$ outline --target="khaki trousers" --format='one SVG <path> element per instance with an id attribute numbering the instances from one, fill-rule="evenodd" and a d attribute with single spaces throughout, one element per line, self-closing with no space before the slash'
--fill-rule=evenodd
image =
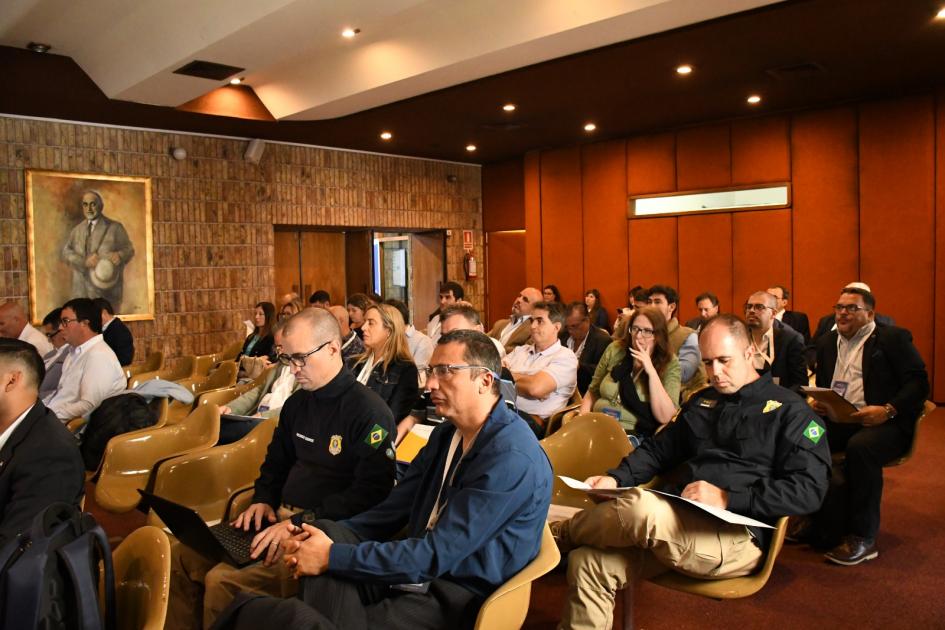
<path id="1" fill-rule="evenodd" d="M 605 502 L 579 513 L 560 527 L 561 542 L 577 547 L 568 557 L 568 595 L 559 629 L 607 629 L 612 626 L 615 591 L 632 585 L 633 580 L 673 570 L 695 577 L 710 579 L 743 576 L 753 572 L 762 557 L 762 550 L 755 545 L 747 527 L 727 524 L 695 507 L 635 487 L 619 499 Z"/>
<path id="2" fill-rule="evenodd" d="M 240 569 L 226 563 L 218 563 L 210 560 L 172 537 L 170 591 L 166 623 L 165 627 L 171 630 L 195 630 L 209 627 L 240 591 L 285 598 L 295 596 L 298 590 L 298 581 L 292 577 L 280 558 L 270 568 L 259 562 Z M 278 515 L 280 521 L 291 516 L 293 512 L 280 508 Z"/>

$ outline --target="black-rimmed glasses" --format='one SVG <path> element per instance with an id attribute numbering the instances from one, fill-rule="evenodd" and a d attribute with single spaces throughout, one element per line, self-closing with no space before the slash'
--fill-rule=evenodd
<path id="1" fill-rule="evenodd" d="M 835 304 L 833 308 L 836 313 L 845 312 L 850 314 L 854 314 L 861 310 L 869 310 L 868 308 L 854 304 Z"/>
<path id="2" fill-rule="evenodd" d="M 427 366 L 423 370 L 427 378 L 434 375 L 439 379 L 448 378 L 460 371 L 466 369 L 478 369 L 485 370 L 494 374 L 491 369 L 484 366 L 460 364 L 439 364 Z"/>
<path id="3" fill-rule="evenodd" d="M 746 312 L 752 311 L 757 313 L 761 313 L 768 309 L 775 310 L 774 308 L 762 303 L 747 303 L 743 305 Z"/>
<path id="4" fill-rule="evenodd" d="M 298 368 L 302 368 L 305 366 L 307 358 L 317 352 L 330 343 L 330 340 L 324 342 L 312 350 L 306 353 L 286 354 L 280 354 L 276 357 L 280 363 L 285 366 L 293 365 Z"/>

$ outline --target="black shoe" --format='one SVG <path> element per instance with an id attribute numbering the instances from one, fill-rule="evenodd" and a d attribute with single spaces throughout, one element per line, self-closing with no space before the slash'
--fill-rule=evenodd
<path id="1" fill-rule="evenodd" d="M 878 552 L 875 545 L 875 540 L 852 535 L 845 536 L 842 543 L 824 555 L 827 560 L 834 563 L 846 566 L 853 566 L 878 557 Z"/>

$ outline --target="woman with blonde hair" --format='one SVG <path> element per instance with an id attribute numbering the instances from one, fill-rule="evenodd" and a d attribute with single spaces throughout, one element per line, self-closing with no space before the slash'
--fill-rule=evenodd
<path id="1" fill-rule="evenodd" d="M 380 396 L 390 407 L 396 424 L 409 415 L 419 397 L 418 372 L 408 347 L 403 318 L 396 308 L 387 304 L 372 304 L 365 309 L 362 328 L 365 352 L 349 359 L 349 368 L 357 379 Z"/>

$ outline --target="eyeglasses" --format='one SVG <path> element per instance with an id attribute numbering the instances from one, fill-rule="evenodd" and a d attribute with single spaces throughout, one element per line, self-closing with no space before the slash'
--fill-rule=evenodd
<path id="1" fill-rule="evenodd" d="M 636 336 L 638 335 L 646 339 L 654 337 L 654 329 L 650 328 L 644 328 L 636 326 L 631 326 L 630 329 L 631 336 Z"/>
<path id="2" fill-rule="evenodd" d="M 746 312 L 753 311 L 757 313 L 761 313 L 768 309 L 774 310 L 774 308 L 764 304 L 760 303 L 747 303 L 744 305 L 744 309 Z"/>
<path id="3" fill-rule="evenodd" d="M 317 352 L 330 343 L 330 340 L 324 342 L 314 349 L 306 353 L 287 354 L 279 354 L 277 358 L 280 363 L 285 366 L 293 365 L 298 368 L 302 368 L 305 366 L 307 358 Z"/>
<path id="4" fill-rule="evenodd" d="M 55 332 L 50 332 L 44 333 L 47 339 L 50 340 L 62 332 L 61 328 L 54 331 Z"/>
<path id="5" fill-rule="evenodd" d="M 423 370 L 427 378 L 434 375 L 439 379 L 449 378 L 461 370 L 468 369 L 476 369 L 485 370 L 491 373 L 495 376 L 491 369 L 484 366 L 472 365 L 450 364 L 439 364 L 427 366 Z"/>
<path id="6" fill-rule="evenodd" d="M 63 328 L 74 322 L 80 321 L 76 318 L 72 318 L 62 317 L 60 320 L 60 327 Z"/>
<path id="7" fill-rule="evenodd" d="M 862 310 L 869 310 L 868 308 L 854 304 L 835 304 L 833 308 L 836 314 L 837 313 L 845 312 L 850 314 L 854 314 Z"/>

